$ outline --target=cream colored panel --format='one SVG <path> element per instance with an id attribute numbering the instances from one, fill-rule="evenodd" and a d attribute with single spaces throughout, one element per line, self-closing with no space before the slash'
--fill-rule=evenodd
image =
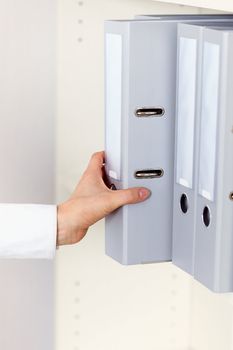
<path id="1" fill-rule="evenodd" d="M 57 255 L 56 336 L 57 345 L 55 350 L 78 349 L 90 350 L 97 349 L 106 350 L 151 349 L 174 350 L 186 350 L 189 343 L 190 287 L 189 278 L 170 264 L 160 264 L 123 267 L 104 255 L 104 227 L 102 222 L 92 228 L 87 238 L 75 247 L 60 248 Z M 186 8 L 174 6 L 155 4 L 151 1 L 133 1 L 113 0 L 90 1 L 59 0 L 59 49 L 58 80 L 58 131 L 57 144 L 58 148 L 57 169 L 58 176 L 57 187 L 58 200 L 63 200 L 68 196 L 83 172 L 91 153 L 104 147 L 104 89 L 103 42 L 104 38 L 103 23 L 104 19 L 117 18 L 133 18 L 133 15 L 147 13 L 184 12 Z"/>
<path id="2" fill-rule="evenodd" d="M 193 283 L 188 275 L 169 263 L 123 267 L 104 255 L 104 227 L 102 222 L 93 227 L 84 241 L 74 247 L 60 248 L 57 254 L 56 265 L 56 350 L 91 350 L 95 349 L 108 350 L 156 350 L 202 350 L 201 345 L 208 343 L 208 336 L 218 340 L 219 333 L 215 330 L 215 324 L 218 324 L 217 305 L 215 313 L 211 314 L 212 304 L 205 306 L 205 299 L 199 299 L 199 284 L 194 288 Z M 91 153 L 104 148 L 104 89 L 103 42 L 104 38 L 103 19 L 132 18 L 137 14 L 201 12 L 196 8 L 190 8 L 154 2 L 150 0 L 59 0 L 58 28 L 59 32 L 58 91 L 57 168 L 57 198 L 59 202 L 67 198 L 79 179 L 87 163 Z M 231 297 L 222 297 L 225 310 L 219 303 L 219 310 L 225 311 L 229 307 L 227 318 L 223 318 L 222 327 L 226 328 L 227 337 L 224 341 L 224 350 L 233 350 L 229 330 L 233 324 L 231 320 Z M 203 325 L 197 321 L 203 311 L 210 323 L 207 333 L 203 335 Z"/>
<path id="3" fill-rule="evenodd" d="M 232 339 L 233 335 L 233 310 L 232 295 L 231 293 L 223 295 L 211 292 L 200 284 L 194 280 L 192 290 L 191 324 L 191 339 L 192 349 L 197 350 L 207 350 L 205 349 L 217 350 L 221 349 L 228 350 L 233 350 L 233 343 Z"/>
<path id="4" fill-rule="evenodd" d="M 124 267 L 104 255 L 103 244 L 103 225 L 99 224 L 95 229 L 91 230 L 88 237 L 76 247 L 60 249 L 57 260 L 57 320 L 56 335 L 57 343 L 56 350 L 74 349 L 79 350 L 83 349 L 88 350 L 96 349 L 111 350 L 126 350 L 130 349 L 139 350 L 144 349 L 153 350 L 158 348 L 164 350 L 187 350 L 190 336 L 190 280 L 183 271 L 176 269 L 171 263 Z"/>

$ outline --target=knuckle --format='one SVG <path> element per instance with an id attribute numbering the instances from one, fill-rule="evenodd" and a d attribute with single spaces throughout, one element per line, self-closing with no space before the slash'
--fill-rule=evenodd
<path id="1" fill-rule="evenodd" d="M 123 190 L 122 197 L 123 201 L 127 203 L 129 203 L 133 202 L 137 200 L 137 195 L 135 191 L 129 189 L 124 191 Z"/>
<path id="2" fill-rule="evenodd" d="M 98 152 L 94 152 L 91 157 L 93 159 L 97 157 L 98 156 Z"/>
<path id="3" fill-rule="evenodd" d="M 137 200 L 138 199 L 138 195 L 137 191 L 133 190 L 129 190 L 129 195 L 128 193 L 129 199 L 132 203 L 133 202 Z"/>

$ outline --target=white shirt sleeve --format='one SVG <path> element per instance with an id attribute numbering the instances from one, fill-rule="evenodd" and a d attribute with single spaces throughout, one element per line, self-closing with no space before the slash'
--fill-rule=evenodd
<path id="1" fill-rule="evenodd" d="M 57 209 L 55 205 L 18 204 L 0 204 L 0 258 L 38 258 L 51 259 L 55 256 L 56 246 L 57 220 Z"/>

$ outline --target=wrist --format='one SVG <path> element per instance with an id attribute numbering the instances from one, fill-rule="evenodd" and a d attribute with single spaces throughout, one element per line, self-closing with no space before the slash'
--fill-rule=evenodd
<path id="1" fill-rule="evenodd" d="M 64 204 L 59 204 L 57 207 L 57 247 L 61 246 L 62 245 L 68 244 L 67 241 L 67 230 L 65 216 L 65 211 Z"/>
<path id="2" fill-rule="evenodd" d="M 79 227 L 78 223 L 80 220 L 80 216 L 74 208 L 75 207 L 75 200 L 71 199 L 57 206 L 57 246 L 63 245 L 74 244 L 80 241 L 84 237 L 86 233 L 88 228 Z"/>

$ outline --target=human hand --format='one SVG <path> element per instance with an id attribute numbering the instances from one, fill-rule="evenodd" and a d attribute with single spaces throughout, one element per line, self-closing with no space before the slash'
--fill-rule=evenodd
<path id="1" fill-rule="evenodd" d="M 85 235 L 89 227 L 115 210 L 125 204 L 132 204 L 144 201 L 146 199 L 150 196 L 150 191 L 145 188 L 132 188 L 124 190 L 120 190 L 114 191 L 108 188 L 104 181 L 105 172 L 104 171 L 104 152 L 97 152 L 92 155 L 90 162 L 75 190 L 70 198 L 65 202 L 59 205 L 58 206 L 58 220 L 57 245 L 73 244 L 79 242 Z"/>

